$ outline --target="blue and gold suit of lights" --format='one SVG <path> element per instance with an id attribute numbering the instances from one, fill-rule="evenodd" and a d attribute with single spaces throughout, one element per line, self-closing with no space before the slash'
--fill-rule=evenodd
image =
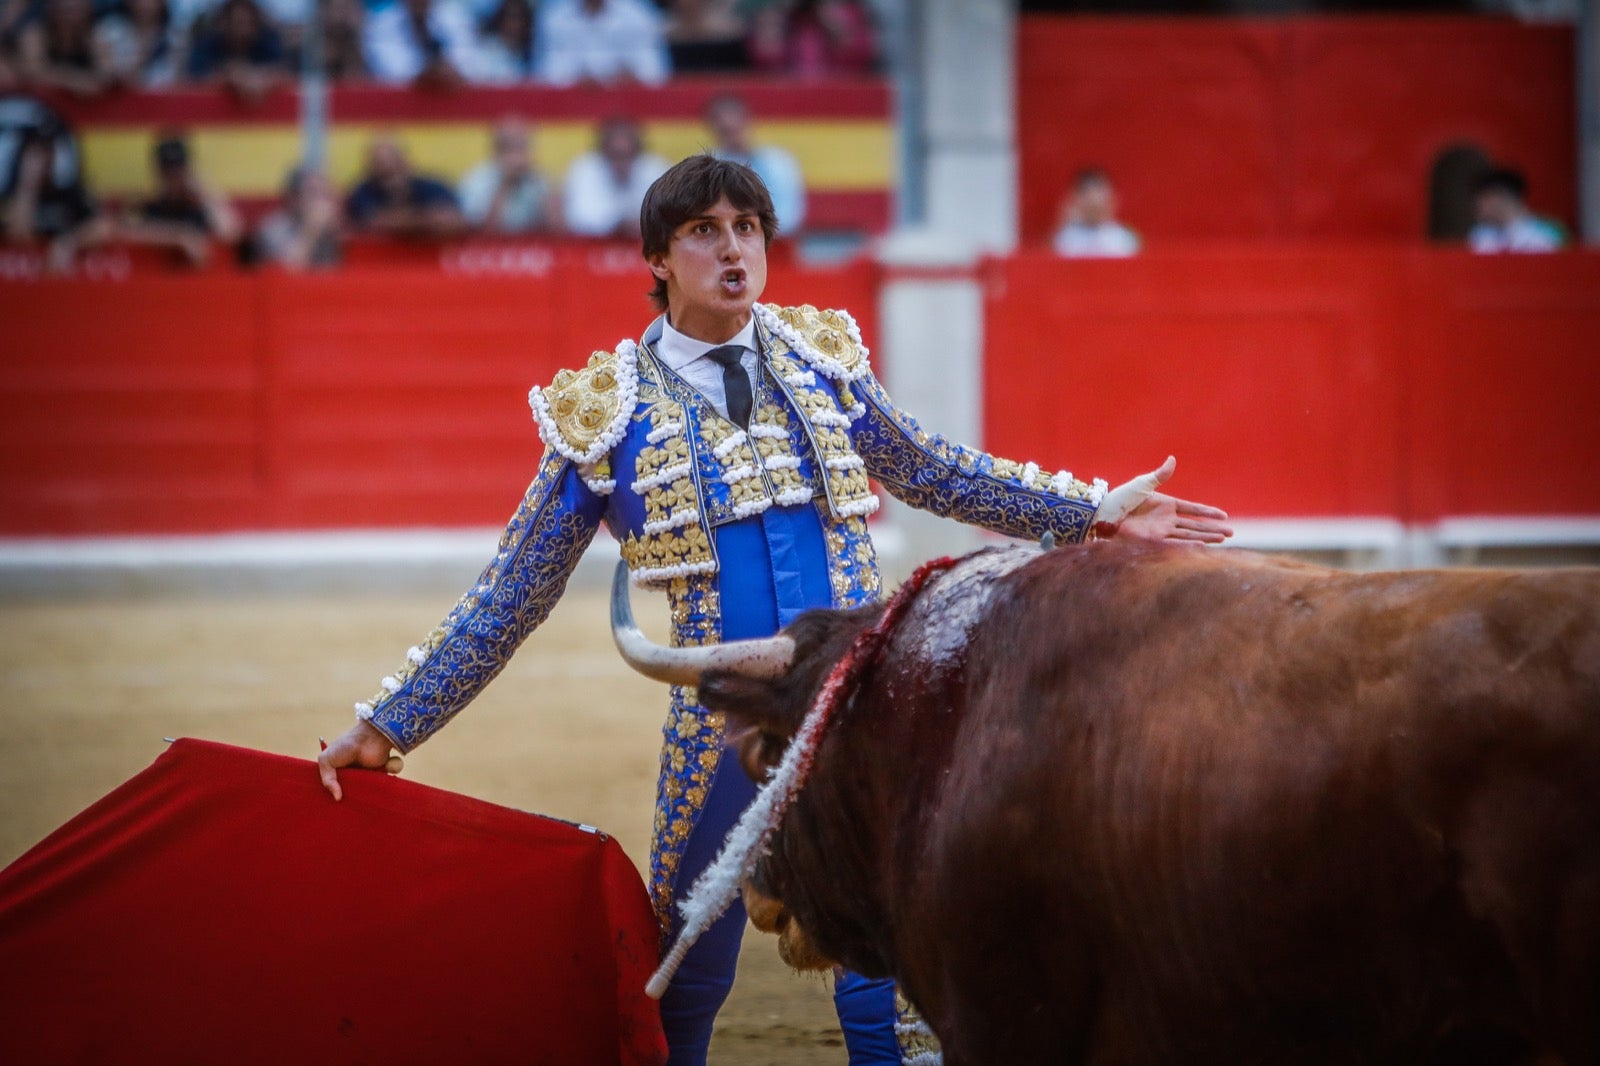
<path id="1" fill-rule="evenodd" d="M 555 606 L 575 565 L 602 521 L 617 539 L 637 585 L 667 591 L 674 644 L 684 646 L 771 635 L 809 608 L 855 606 L 876 601 L 882 586 L 865 518 L 878 507 L 868 476 L 911 505 L 1018 538 L 1080 541 L 1092 526 L 1101 487 L 971 450 L 924 431 L 893 405 L 871 373 L 854 323 L 843 312 L 756 307 L 760 356 L 750 426 L 735 426 L 655 356 L 659 320 L 638 343 L 595 354 L 581 371 L 566 371 L 530 397 L 547 447 L 536 476 L 478 581 L 358 713 L 405 752 L 426 740 L 472 700 Z M 708 864 L 755 789 L 733 761 L 723 774 L 724 722 L 697 704 L 693 688 L 672 688 L 660 764 L 649 889 L 665 937 L 676 933 L 675 899 Z M 731 984 L 744 914 L 737 904 L 691 951 L 661 1006 L 675 1062 L 703 1061 L 712 1021 Z M 897 1062 L 912 1049 L 894 1036 L 893 985 L 856 979 L 839 982 L 839 1005 L 853 1062 Z"/>

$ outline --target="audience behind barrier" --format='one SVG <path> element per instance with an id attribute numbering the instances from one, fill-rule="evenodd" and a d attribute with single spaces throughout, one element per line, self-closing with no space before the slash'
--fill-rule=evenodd
<path id="1" fill-rule="evenodd" d="M 192 38 L 187 64 L 189 81 L 222 85 L 246 101 L 260 100 L 275 88 L 288 84 L 293 74 L 283 34 L 269 22 L 256 0 L 224 0 L 196 30 Z"/>
<path id="2" fill-rule="evenodd" d="M 754 66 L 761 71 L 810 78 L 870 74 L 877 70 L 880 56 L 874 17 L 866 0 L 789 0 L 763 6 L 757 11 L 747 49 Z"/>
<path id="3" fill-rule="evenodd" d="M 69 272 L 79 251 L 104 242 L 110 237 L 111 222 L 85 187 L 72 137 L 53 113 L 41 108 L 26 117 L 34 119 L 31 123 L 19 122 L 0 131 L 0 144 L 13 155 L 11 173 L 0 175 L 0 228 L 8 246 L 44 246 L 49 268 L 56 273 Z"/>
<path id="4" fill-rule="evenodd" d="M 1139 253 L 1142 242 L 1137 232 L 1122 223 L 1117 216 L 1119 201 L 1111 179 L 1104 169 L 1089 166 L 1078 173 L 1062 205 L 1057 228 L 1052 236 L 1052 245 L 1057 254 L 1068 257 L 1102 258 L 1131 256 Z"/>
<path id="5" fill-rule="evenodd" d="M 174 84 L 186 73 L 179 65 L 185 47 L 183 38 L 174 20 L 169 0 L 118 0 L 98 25 L 106 40 L 118 83 L 149 88 L 163 88 Z"/>
<path id="6" fill-rule="evenodd" d="M 567 171 L 563 187 L 564 224 L 567 231 L 577 236 L 635 239 L 639 236 L 639 212 L 647 189 L 670 165 L 662 158 L 645 150 L 642 132 L 634 119 L 617 115 L 600 123 L 596 147 L 575 159 Z"/>
<path id="7" fill-rule="evenodd" d="M 407 151 L 394 135 L 380 135 L 368 147 L 365 173 L 345 200 L 346 219 L 354 232 L 396 238 L 437 240 L 463 235 L 468 227 L 454 191 L 439 179 L 414 173 Z"/>
<path id="8" fill-rule="evenodd" d="M 685 74 L 745 70 L 750 66 L 747 39 L 749 28 L 742 12 L 739 0 L 676 0 L 668 9 L 665 32 L 673 72 Z"/>
<path id="9" fill-rule="evenodd" d="M 177 261 L 190 266 L 204 266 L 218 249 L 231 250 L 243 235 L 241 220 L 229 199 L 201 176 L 194 165 L 187 139 L 180 134 L 170 133 L 158 140 L 152 152 L 153 189 L 150 195 L 128 206 L 115 231 L 118 240 L 168 251 Z"/>
<path id="10" fill-rule="evenodd" d="M 539 26 L 543 51 L 539 70 L 540 80 L 557 87 L 581 84 L 662 84 L 672 72 L 661 12 L 648 0 L 544 0 Z"/>
<path id="11" fill-rule="evenodd" d="M 1511 253 L 1546 253 L 1558 250 L 1566 244 L 1566 233 L 1559 223 L 1535 213 L 1527 203 L 1527 182 L 1521 171 L 1507 167 L 1493 166 L 1475 181 L 1473 204 L 1475 222 L 1468 236 L 1469 248 L 1480 254 Z"/>
<path id="12" fill-rule="evenodd" d="M 193 269 L 237 260 L 243 266 L 271 264 L 299 271 L 338 266 L 349 238 L 433 242 L 471 237 L 559 237 L 636 241 L 639 211 L 645 191 L 669 163 L 646 147 L 640 123 L 627 115 L 612 116 L 597 124 L 594 147 L 572 161 L 559 184 L 537 164 L 533 127 L 516 115 L 505 116 L 488 129 L 486 157 L 469 169 L 455 186 L 416 170 L 404 142 L 393 132 L 380 133 L 366 145 L 363 170 L 342 196 L 323 168 L 298 165 L 287 174 L 279 200 L 246 235 L 239 210 L 196 167 L 188 137 L 172 130 L 158 136 L 151 151 L 151 192 L 111 212 L 104 211 L 82 181 L 75 138 L 49 106 L 24 97 L 0 98 L 0 161 L 14 159 L 9 169 L 0 164 L 0 219 L 7 244 L 47 249 L 48 269 L 69 273 L 78 250 L 112 242 L 164 250 L 171 266 Z M 748 110 L 738 97 L 715 97 L 705 112 L 711 141 L 719 153 L 762 168 L 772 184 L 786 236 L 795 236 L 804 222 L 804 188 L 797 164 L 787 152 L 752 142 Z"/>
<path id="13" fill-rule="evenodd" d="M 779 146 L 757 143 L 753 135 L 749 107 L 741 96 L 729 93 L 716 96 L 705 106 L 704 117 L 713 141 L 713 152 L 719 157 L 744 164 L 754 170 L 766 186 L 772 201 L 780 233 L 793 238 L 804 229 L 806 206 L 806 191 L 801 169 L 793 155 Z"/>
<path id="14" fill-rule="evenodd" d="M 534 163 L 531 134 L 525 122 L 513 116 L 499 121 L 490 133 L 491 155 L 461 178 L 457 191 L 466 220 L 477 232 L 492 235 L 548 233 L 559 229 L 559 209 L 555 192 L 547 178 Z"/>
<path id="15" fill-rule="evenodd" d="M 279 206 L 262 220 L 255 232 L 250 247 L 250 262 L 281 266 L 292 271 L 325 270 L 337 266 L 342 258 L 344 233 L 338 194 L 328 176 L 318 168 L 302 165 L 294 169 L 287 180 Z"/>
<path id="16" fill-rule="evenodd" d="M 399 0 L 367 13 L 361 44 L 366 67 L 375 80 L 394 85 L 417 84 L 436 87 L 454 86 L 471 79 L 476 71 L 478 51 L 476 33 L 468 9 L 457 0 Z"/>
<path id="17" fill-rule="evenodd" d="M 539 35 L 537 31 L 536 13 L 533 0 L 500 0 L 480 23 L 476 80 L 484 84 L 513 84 L 532 81 L 537 73 Z"/>
<path id="18" fill-rule="evenodd" d="M 321 66 L 331 81 L 452 87 L 459 84 L 658 85 L 674 74 L 755 71 L 809 78 L 877 72 L 881 62 L 876 21 L 867 0 L 353 0 L 0 0 L 0 89 L 60 90 L 87 97 L 127 86 L 148 89 L 215 84 L 253 101 L 299 74 L 307 62 L 307 24 L 314 10 L 322 11 Z"/>

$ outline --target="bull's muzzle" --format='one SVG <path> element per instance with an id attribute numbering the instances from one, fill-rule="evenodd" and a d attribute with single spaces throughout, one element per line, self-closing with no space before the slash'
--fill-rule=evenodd
<path id="1" fill-rule="evenodd" d="M 793 917 L 780 901 L 761 892 L 748 881 L 742 886 L 742 897 L 749 920 L 758 931 L 777 935 L 779 956 L 785 964 L 798 971 L 820 971 L 832 968 L 836 963 L 817 949 L 804 929 Z"/>
<path id="2" fill-rule="evenodd" d="M 696 686 L 704 672 L 717 670 L 761 680 L 777 679 L 788 670 L 794 657 L 794 642 L 781 634 L 770 638 L 730 642 L 716 645 L 673 648 L 653 643 L 637 628 L 631 608 L 627 565 L 619 561 L 614 577 L 612 596 L 612 629 L 614 640 L 623 658 L 633 669 L 650 678 L 670 684 Z"/>

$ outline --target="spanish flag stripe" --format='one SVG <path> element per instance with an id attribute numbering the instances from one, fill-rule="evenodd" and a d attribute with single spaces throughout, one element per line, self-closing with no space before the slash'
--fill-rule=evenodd
<path id="1" fill-rule="evenodd" d="M 782 146 L 795 155 L 812 193 L 887 193 L 894 184 L 893 129 L 884 121 L 798 119 L 758 122 L 753 133 L 757 142 Z M 241 197 L 276 193 L 300 154 L 300 132 L 295 124 L 226 123 L 194 123 L 187 127 L 198 171 L 222 190 Z M 341 187 L 356 181 L 361 173 L 366 144 L 378 133 L 394 133 L 406 146 L 417 170 L 453 182 L 490 154 L 487 123 L 459 120 L 435 122 L 368 123 L 338 121 L 329 135 L 329 174 Z M 80 128 L 86 177 L 91 188 L 111 197 L 142 195 L 151 189 L 150 151 L 165 125 L 92 125 Z M 594 145 L 593 121 L 562 120 L 537 124 L 534 151 L 539 166 L 558 181 L 574 158 Z M 647 148 L 672 162 L 708 147 L 707 131 L 699 120 L 653 120 L 644 125 Z"/>

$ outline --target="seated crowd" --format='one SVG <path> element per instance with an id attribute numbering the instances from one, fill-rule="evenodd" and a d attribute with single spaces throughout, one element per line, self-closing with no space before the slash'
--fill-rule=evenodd
<path id="1" fill-rule="evenodd" d="M 834 76 L 874 72 L 879 67 L 879 38 L 869 0 L 24 0 L 0 0 L 0 91 L 57 89 L 88 97 L 121 87 L 156 89 L 179 85 L 222 85 L 246 99 L 255 99 L 317 65 L 334 81 L 436 86 L 530 84 L 660 84 L 674 73 L 745 71 L 803 76 Z M 309 21 L 319 12 L 321 34 L 307 33 Z"/>
<path id="2" fill-rule="evenodd" d="M 151 193 L 117 211 L 105 211 L 85 188 L 72 135 L 40 104 L 36 117 L 17 139 L 12 175 L 0 191 L 0 226 L 8 245 L 44 247 L 50 269 L 67 272 L 79 251 L 112 242 L 167 249 L 176 262 L 199 267 L 231 251 L 245 264 L 274 263 L 294 270 L 329 268 L 339 263 L 349 237 L 444 241 L 474 235 L 638 239 L 638 212 L 647 188 L 670 164 L 646 149 L 643 131 L 633 119 L 617 115 L 599 123 L 594 147 L 574 159 L 558 183 L 536 164 L 532 128 L 518 116 L 504 117 L 489 130 L 488 155 L 453 184 L 417 171 L 399 137 L 380 133 L 367 144 L 363 173 L 342 198 L 325 171 L 313 166 L 296 166 L 287 177 L 279 204 L 253 227 L 246 226 L 234 206 L 199 174 L 185 136 L 175 131 L 158 138 L 151 155 Z M 805 191 L 795 159 L 781 148 L 752 143 L 748 110 L 737 96 L 721 96 L 707 106 L 708 143 L 720 155 L 746 162 L 762 174 L 772 189 L 781 232 L 792 237 L 803 226 Z"/>

